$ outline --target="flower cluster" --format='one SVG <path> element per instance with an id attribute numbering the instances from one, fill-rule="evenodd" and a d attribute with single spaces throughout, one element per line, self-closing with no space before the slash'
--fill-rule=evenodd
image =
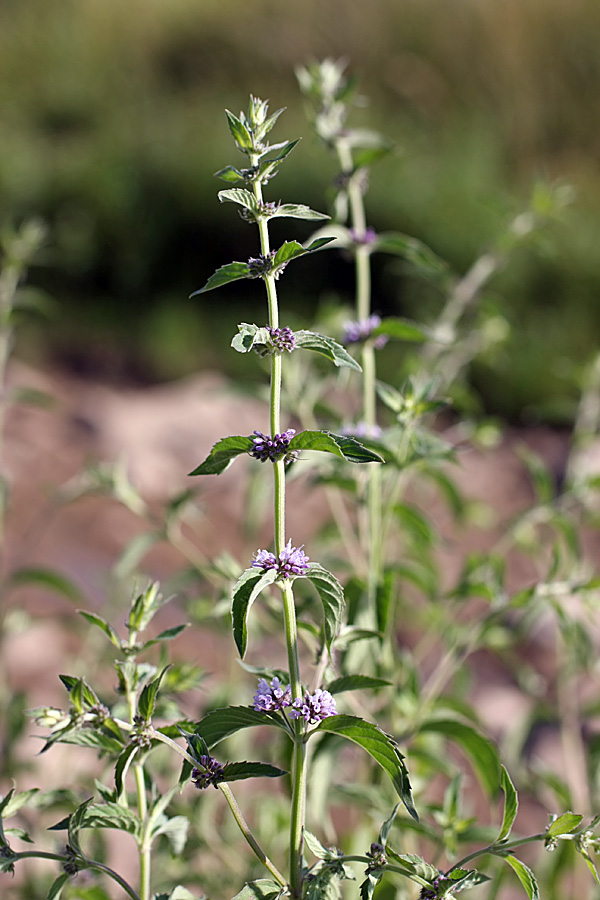
<path id="1" fill-rule="evenodd" d="M 258 208 L 256 212 L 247 208 L 244 208 L 239 211 L 241 218 L 250 223 L 254 223 L 261 218 L 268 218 L 276 214 L 277 210 L 280 206 L 280 202 L 271 202 L 270 201 L 258 203 Z"/>
<path id="2" fill-rule="evenodd" d="M 247 262 L 249 272 L 247 277 L 254 278 L 263 278 L 272 273 L 274 278 L 278 279 L 288 262 L 284 262 L 274 267 L 274 262 L 276 254 L 276 250 L 272 250 L 268 254 L 260 256 L 256 258 L 250 257 Z"/>
<path id="3" fill-rule="evenodd" d="M 288 325 L 280 328 L 267 327 L 274 348 L 281 352 L 286 351 L 290 352 L 294 349 L 296 340 L 294 333 Z"/>
<path id="4" fill-rule="evenodd" d="M 270 684 L 264 679 L 260 679 L 258 686 L 253 699 L 253 706 L 256 711 L 267 712 L 283 709 L 292 705 L 291 687 L 289 683 L 284 689 L 278 677 L 274 677 Z"/>
<path id="5" fill-rule="evenodd" d="M 325 690 L 317 689 L 314 694 L 305 693 L 304 698 L 297 699 L 293 702 L 290 717 L 295 719 L 302 718 L 309 724 L 317 724 L 324 719 L 337 714 L 336 703 L 334 698 L 331 693 Z"/>
<path id="6" fill-rule="evenodd" d="M 368 865 L 368 870 L 373 870 L 387 864 L 387 860 L 384 846 L 378 842 L 372 842 L 370 849 L 366 855 L 371 858 L 371 862 Z"/>
<path id="7" fill-rule="evenodd" d="M 209 755 L 203 755 L 198 759 L 204 769 L 194 768 L 192 772 L 191 779 L 198 789 L 205 789 L 211 785 L 216 788 L 219 783 L 225 780 L 224 772 L 225 764 L 219 763 L 216 759 Z"/>
<path id="8" fill-rule="evenodd" d="M 381 325 L 381 319 L 378 315 L 374 314 L 365 319 L 356 321 L 348 321 L 344 323 L 344 333 L 342 339 L 342 343 L 346 344 L 359 343 L 366 341 L 371 335 L 375 329 Z M 374 345 L 378 350 L 385 345 L 388 339 L 386 335 L 378 335 L 374 341 Z"/>
<path id="9" fill-rule="evenodd" d="M 251 455 L 262 462 L 269 460 L 274 462 L 284 457 L 288 454 L 289 445 L 292 438 L 296 433 L 294 429 L 290 429 L 280 434 L 276 434 L 272 437 L 256 430 L 254 432 L 253 444 L 254 444 Z"/>
<path id="10" fill-rule="evenodd" d="M 431 885 L 431 888 L 423 887 L 420 894 L 420 900 L 438 900 L 443 895 L 439 893 L 442 883 L 442 878 L 439 877 L 434 879 Z M 450 894 L 443 894 L 449 900 L 454 895 Z"/>
<path id="11" fill-rule="evenodd" d="M 293 576 L 304 575 L 308 568 L 309 559 L 303 551 L 302 546 L 298 548 L 292 546 L 290 539 L 279 555 L 279 560 L 273 553 L 261 549 L 256 552 L 250 566 L 265 570 L 276 569 L 278 573 L 278 577 L 282 579 L 288 579 Z"/>

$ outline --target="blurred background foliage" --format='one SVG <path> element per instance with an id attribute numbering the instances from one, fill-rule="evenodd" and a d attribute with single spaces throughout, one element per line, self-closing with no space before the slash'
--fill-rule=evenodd
<path id="1" fill-rule="evenodd" d="M 217 201 L 214 170 L 241 162 L 230 139 L 222 109 L 245 109 L 250 91 L 288 109 L 274 139 L 305 137 L 272 186 L 270 199 L 303 202 L 324 210 L 326 193 L 336 173 L 334 161 L 311 135 L 293 68 L 312 59 L 345 57 L 370 102 L 352 123 L 385 132 L 397 149 L 374 170 L 368 197 L 370 223 L 377 229 L 402 230 L 423 239 L 461 274 L 527 204 L 537 179 L 571 183 L 575 201 L 535 246 L 520 250 L 509 268 L 493 282 L 489 302 L 498 304 L 513 329 L 502 349 L 473 367 L 471 378 L 486 410 L 515 419 L 566 421 L 572 413 L 582 366 L 594 356 L 599 340 L 600 128 L 600 4 L 595 0 L 373 0 L 367 4 L 336 0 L 308 0 L 295 4 L 264 0 L 3 0 L 0 4 L 0 218 L 6 226 L 34 213 L 48 221 L 52 238 L 44 263 L 33 279 L 53 299 L 51 317 L 21 332 L 20 354 L 35 362 L 67 364 L 83 375 L 141 382 L 172 378 L 209 366 L 236 372 L 237 354 L 216 355 L 240 320 L 265 320 L 261 286 L 246 282 L 194 300 L 187 299 L 219 265 L 257 253 L 254 231 Z M 351 301 L 352 270 L 336 253 L 322 252 L 285 277 L 285 304 L 293 304 L 297 323 L 308 324 L 332 298 Z M 411 279 L 399 262 L 375 256 L 376 305 L 382 313 L 430 319 L 442 301 L 433 292 Z M 309 224 L 273 222 L 274 239 L 307 238 Z"/>

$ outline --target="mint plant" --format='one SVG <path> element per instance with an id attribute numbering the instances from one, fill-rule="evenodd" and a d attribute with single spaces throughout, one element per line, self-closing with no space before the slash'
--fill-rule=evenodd
<path id="1" fill-rule="evenodd" d="M 221 437 L 190 476 L 223 475 L 238 457 L 247 456 L 258 470 L 273 474 L 272 541 L 255 550 L 242 572 L 223 571 L 231 582 L 230 619 L 236 652 L 255 681 L 243 704 L 211 703 L 198 721 L 185 714 L 185 693 L 198 684 L 200 671 L 169 659 L 168 647 L 186 628 L 182 623 L 153 633 L 156 617 L 167 602 L 156 583 L 134 591 L 124 627 L 95 612 L 82 611 L 83 618 L 103 635 L 114 661 L 117 689 L 112 692 L 79 675 L 61 675 L 67 703 L 32 711 L 37 725 L 47 730 L 43 753 L 62 743 L 97 752 L 104 766 L 93 793 L 51 828 L 61 845 L 49 851 L 32 848 L 23 813 L 37 804 L 51 808 L 66 799 L 47 792 L 9 790 L 0 803 L 0 873 L 12 873 L 32 858 L 53 860 L 62 867 L 45 896 L 97 900 L 197 900 L 198 894 L 182 883 L 205 884 L 196 855 L 185 856 L 208 816 L 213 795 L 226 807 L 264 877 L 241 878 L 236 900 L 325 900 L 345 896 L 440 900 L 468 890 L 489 900 L 500 895 L 504 872 L 514 873 L 529 900 L 541 896 L 535 873 L 516 853 L 522 846 L 536 843 L 563 859 L 565 847 L 581 855 L 599 884 L 593 855 L 600 846 L 594 809 L 571 812 L 573 794 L 555 778 L 551 785 L 565 812 L 550 815 L 533 834 L 517 835 L 518 790 L 457 681 L 466 660 L 475 650 L 516 645 L 511 630 L 525 635 L 544 606 L 554 610 L 564 642 L 562 710 L 576 694 L 573 673 L 583 634 L 559 603 L 563 596 L 595 597 L 596 579 L 575 567 L 578 548 L 574 520 L 588 500 L 590 483 L 574 470 L 566 490 L 556 498 L 545 470 L 531 455 L 526 458 L 538 493 L 535 504 L 512 523 L 486 557 L 469 557 L 456 584 L 444 585 L 433 552 L 435 526 L 407 494 L 426 477 L 441 488 L 459 515 L 465 504 L 443 465 L 455 457 L 454 447 L 436 432 L 432 419 L 457 371 L 487 338 L 481 327 L 469 341 L 458 331 L 460 321 L 494 268 L 489 259 L 458 281 L 428 247 L 403 234 L 378 235 L 365 223 L 365 169 L 388 151 L 387 141 L 345 125 L 354 84 L 334 62 L 301 70 L 302 89 L 317 103 L 314 117 L 319 133 L 337 153 L 342 170 L 332 220 L 305 205 L 264 199 L 267 187 L 298 141 L 268 142 L 283 109 L 270 115 L 267 102 L 251 97 L 247 113 L 227 114 L 227 124 L 244 164 L 228 165 L 216 174 L 229 185 L 218 200 L 238 206 L 244 220 L 259 229 L 256 256 L 219 267 L 196 295 L 250 278 L 264 281 L 267 312 L 263 323 L 240 323 L 231 347 L 269 372 L 268 422 L 257 422 L 253 433 Z M 279 289 L 301 259 L 335 246 L 352 251 L 357 278 L 356 307 L 340 341 L 317 330 L 292 330 L 280 312 Z M 395 317 L 381 320 L 368 290 L 370 255 L 387 250 L 417 264 L 444 285 L 448 299 L 439 323 L 430 327 Z M 347 547 L 359 547 L 356 556 L 325 566 L 313 557 L 332 545 L 316 537 L 305 547 L 287 533 L 287 480 L 308 469 L 327 484 L 334 519 Z M 321 409 L 303 402 L 294 420 L 290 383 L 301 359 L 309 396 L 318 398 L 308 360 L 318 360 L 336 373 L 362 377 L 360 427 L 347 431 L 339 420 L 329 428 L 317 428 Z M 394 338 L 424 347 L 412 377 L 399 387 L 379 381 L 375 353 Z M 551 552 L 538 551 L 536 583 L 512 596 L 506 583 L 506 551 L 538 548 L 541 529 L 551 536 Z M 108 862 L 98 836 L 110 827 L 128 834 L 136 847 L 139 874 L 134 885 Z M 147 513 L 134 488 L 116 470 L 98 469 L 80 490 L 108 490 L 142 516 Z M 286 794 L 286 838 L 268 846 L 263 809 L 277 801 L 264 787 L 264 777 L 280 781 Z M 446 749 L 458 746 L 478 780 L 490 814 L 477 820 L 468 808 L 462 779 Z M 322 223 L 306 245 L 294 238 L 272 248 L 269 224 L 274 217 Z M 264 645 L 248 629 L 251 615 L 259 633 L 266 614 L 279 630 L 287 668 L 261 656 Z M 232 847 L 218 848 L 212 830 L 208 850 L 225 872 L 212 886 L 212 900 L 231 897 L 228 886 L 237 861 Z M 150 537 L 170 540 L 193 558 L 174 524 L 185 498 L 176 498 Z M 329 815 L 330 794 L 357 808 L 356 825 L 338 836 Z M 363 750 L 346 785 L 334 784 L 333 771 L 345 773 L 348 744 Z M 256 778 L 248 817 L 231 784 Z M 580 431 L 589 433 L 593 378 L 582 405 Z M 420 632 L 412 645 L 399 645 L 398 635 L 409 626 Z M 183 859 L 175 879 L 164 846 Z M 252 740 L 255 728 L 273 737 L 268 748 Z M 280 765 L 251 758 L 260 753 L 281 754 Z M 73 880 L 83 872 L 99 878 L 89 887 Z M 259 648 L 259 665 L 246 661 L 250 644 Z M 129 564 L 142 558 L 138 545 L 125 551 Z M 241 753 L 231 761 L 220 747 L 225 741 Z M 357 479 L 345 477 L 349 462 L 360 466 Z M 198 572 L 208 578 L 209 567 L 195 557 Z M 563 732 L 573 743 L 573 722 Z M 443 779 L 444 794 L 430 792 Z"/>

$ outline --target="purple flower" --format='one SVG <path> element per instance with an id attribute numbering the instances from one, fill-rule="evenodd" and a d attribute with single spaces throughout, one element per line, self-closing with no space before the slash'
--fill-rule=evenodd
<path id="1" fill-rule="evenodd" d="M 378 315 L 374 314 L 365 319 L 356 321 L 348 321 L 344 323 L 344 333 L 342 337 L 342 343 L 346 344 L 359 343 L 366 341 L 371 335 L 375 329 L 381 325 L 381 319 Z M 374 341 L 374 345 L 378 350 L 385 345 L 388 339 L 386 335 L 378 335 Z"/>
<path id="2" fill-rule="evenodd" d="M 262 462 L 269 460 L 274 462 L 286 456 L 288 452 L 289 445 L 292 438 L 296 433 L 294 429 L 289 429 L 283 433 L 276 434 L 272 437 L 255 430 L 253 441 L 254 446 L 251 452 L 251 455 Z"/>
<path id="3" fill-rule="evenodd" d="M 251 563 L 251 567 L 261 568 L 265 571 L 272 569 L 277 569 L 278 573 L 278 578 L 287 579 L 294 575 L 304 575 L 308 568 L 309 559 L 303 551 L 302 547 L 296 548 L 291 545 L 291 540 L 289 540 L 277 559 L 275 555 L 265 550 L 257 550 Z"/>
<path id="4" fill-rule="evenodd" d="M 192 771 L 191 780 L 198 789 L 205 789 L 211 785 L 216 788 L 219 783 L 225 780 L 224 772 L 225 764 L 219 763 L 214 757 L 207 755 L 203 755 L 198 759 L 203 768 L 194 768 Z"/>
<path id="5" fill-rule="evenodd" d="M 275 710 L 279 710 L 292 705 L 291 688 L 289 684 L 284 688 L 281 685 L 279 678 L 274 677 L 270 684 L 264 679 L 260 679 L 258 686 L 253 699 L 253 706 L 256 711 L 262 711 L 267 712 Z"/>
<path id="6" fill-rule="evenodd" d="M 290 718 L 304 718 L 308 724 L 317 724 L 324 719 L 330 716 L 337 714 L 336 703 L 330 692 L 317 689 L 314 694 L 305 693 L 304 698 L 297 699 L 292 703 L 293 708 L 290 714 Z"/>
<path id="7" fill-rule="evenodd" d="M 286 351 L 291 352 L 294 348 L 296 339 L 294 333 L 290 327 L 285 326 L 280 328 L 276 328 L 268 327 L 267 329 L 270 335 L 273 346 L 281 352 Z"/>
<path id="8" fill-rule="evenodd" d="M 268 254 L 259 256 L 258 258 L 249 258 L 247 262 L 249 270 L 248 277 L 253 278 L 265 277 L 272 274 L 276 280 L 284 270 L 287 264 L 287 261 L 279 264 L 275 266 L 274 263 L 277 250 L 271 250 Z"/>

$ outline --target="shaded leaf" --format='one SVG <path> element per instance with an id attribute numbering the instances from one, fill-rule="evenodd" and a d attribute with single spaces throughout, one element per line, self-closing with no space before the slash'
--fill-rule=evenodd
<path id="1" fill-rule="evenodd" d="M 227 109 L 225 111 L 230 131 L 238 148 L 243 152 L 247 154 L 252 151 L 252 140 L 247 128 L 241 120 Z"/>
<path id="2" fill-rule="evenodd" d="M 244 175 L 236 168 L 230 165 L 229 165 L 215 173 L 215 177 L 218 177 L 227 182 L 234 183 L 245 180 Z"/>
<path id="3" fill-rule="evenodd" d="M 48 892 L 46 900 L 58 900 L 66 883 L 70 880 L 70 875 L 66 873 L 63 873 L 57 877 L 52 884 Z"/>
<path id="4" fill-rule="evenodd" d="M 505 840 L 510 834 L 518 809 L 518 796 L 515 788 L 505 767 L 501 766 L 501 784 L 504 795 L 504 805 L 503 820 L 499 835 L 496 840 L 499 842 Z"/>
<path id="5" fill-rule="evenodd" d="M 155 708 L 156 698 L 162 679 L 170 666 L 165 666 L 162 670 L 157 678 L 152 681 L 143 688 L 138 701 L 138 713 L 149 723 Z"/>
<path id="6" fill-rule="evenodd" d="M 118 797 L 123 793 L 125 780 L 128 769 L 134 756 L 137 752 L 139 748 L 137 744 L 129 744 L 118 758 L 115 769 L 115 785 Z"/>
<path id="7" fill-rule="evenodd" d="M 243 453 L 247 453 L 251 451 L 254 445 L 250 437 L 236 435 L 224 438 L 214 444 L 207 458 L 195 469 L 189 473 L 190 476 L 203 475 L 220 474 L 226 470 L 234 459 Z"/>
<path id="8" fill-rule="evenodd" d="M 264 572 L 257 568 L 249 568 L 243 572 L 233 589 L 231 610 L 232 614 L 233 636 L 241 658 L 245 655 L 247 644 L 247 617 L 249 609 L 256 598 L 265 588 L 274 583 L 278 576 L 278 570 L 270 569 Z"/>
<path id="9" fill-rule="evenodd" d="M 336 577 L 317 563 L 310 563 L 305 576 L 313 585 L 319 594 L 323 608 L 323 624 L 325 643 L 330 650 L 332 641 L 338 636 L 343 622 L 343 614 L 345 605 L 343 589 Z"/>
<path id="10" fill-rule="evenodd" d="M 239 762 L 229 763 L 225 764 L 223 771 L 224 781 L 229 782 L 243 780 L 256 777 L 267 777 L 271 778 L 278 777 L 288 774 L 286 771 L 272 765 L 260 762 L 241 761 Z"/>

